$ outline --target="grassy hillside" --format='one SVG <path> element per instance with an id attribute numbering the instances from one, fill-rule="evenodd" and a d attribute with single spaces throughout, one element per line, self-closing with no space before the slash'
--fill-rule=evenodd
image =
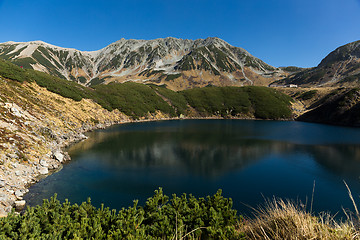
<path id="1" fill-rule="evenodd" d="M 144 116 L 148 113 L 153 113 L 157 111 L 160 111 L 174 117 L 176 115 L 174 109 L 155 92 L 152 88 L 148 86 L 143 84 L 139 84 L 131 82 L 127 82 L 122 84 L 116 83 L 111 83 L 108 85 L 98 85 L 94 87 L 98 98 L 102 99 L 104 101 L 103 106 L 109 109 L 118 109 L 123 112 L 127 115 L 136 118 Z"/>
<path id="2" fill-rule="evenodd" d="M 352 89 L 337 89 L 328 94 L 314 103 L 312 107 L 314 109 L 300 116 L 297 120 L 302 121 L 322 123 L 350 126 L 360 126 L 360 90 L 356 88 Z"/>
<path id="3" fill-rule="evenodd" d="M 232 117 L 241 116 L 245 116 L 258 118 L 261 119 L 282 119 L 291 118 L 291 111 L 289 106 L 292 99 L 289 97 L 272 89 L 264 87 L 257 87 L 249 86 L 247 87 L 209 87 L 185 90 L 180 93 L 184 95 L 190 106 L 197 110 L 202 116 L 215 115 L 225 117 L 234 116 Z"/>
<path id="4" fill-rule="evenodd" d="M 198 116 L 203 117 L 213 116 L 226 117 L 240 117 L 266 119 L 287 119 L 291 118 L 290 103 L 291 99 L 285 95 L 268 88 L 262 87 L 210 87 L 186 90 L 179 92 L 175 92 L 160 86 L 139 84 L 131 82 L 123 83 L 113 83 L 106 85 L 98 85 L 91 88 L 87 87 L 59 78 L 40 72 L 32 70 L 26 70 L 4 60 L 0 60 L 0 76 L 20 82 L 30 82 L 35 81 L 39 86 L 44 87 L 48 90 L 64 97 L 79 101 L 84 98 L 91 99 L 98 103 L 106 109 L 110 110 L 117 109 L 129 116 L 135 119 L 160 111 L 170 117 L 175 117 L 181 114 L 194 117 Z"/>
<path id="5" fill-rule="evenodd" d="M 47 88 L 50 91 L 58 94 L 64 97 L 79 101 L 83 98 L 95 98 L 93 91 L 89 88 L 83 87 L 83 86 L 67 80 L 52 76 L 48 74 L 41 72 L 33 70 L 27 69 L 23 69 L 9 62 L 0 59 L 0 76 L 6 78 L 20 82 L 36 82 L 39 86 Z"/>

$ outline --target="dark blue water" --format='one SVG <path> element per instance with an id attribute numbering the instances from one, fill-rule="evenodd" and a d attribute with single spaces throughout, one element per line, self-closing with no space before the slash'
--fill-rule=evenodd
<path id="1" fill-rule="evenodd" d="M 233 198 L 234 207 L 242 213 L 249 214 L 250 208 L 264 203 L 264 198 L 281 197 L 301 202 L 310 208 L 313 186 L 315 180 L 315 190 L 313 208 L 314 212 L 329 211 L 333 213 L 342 212 L 342 207 L 353 209 L 347 190 L 343 182 L 344 179 L 351 189 L 356 201 L 360 200 L 360 129 L 298 122 L 235 120 L 180 120 L 172 121 L 152 122 L 125 124 L 94 132 L 89 134 L 89 139 L 74 145 L 68 150 L 73 160 L 65 165 L 62 170 L 48 177 L 31 187 L 25 198 L 30 205 L 40 204 L 43 198 L 50 198 L 56 192 L 60 200 L 68 199 L 72 203 L 80 203 L 91 197 L 93 205 L 98 206 L 102 203 L 109 207 L 118 209 L 132 205 L 133 199 L 139 199 L 141 205 L 152 195 L 155 189 L 162 187 L 166 194 L 191 193 L 197 197 L 212 195 L 221 187 L 224 196 Z"/>

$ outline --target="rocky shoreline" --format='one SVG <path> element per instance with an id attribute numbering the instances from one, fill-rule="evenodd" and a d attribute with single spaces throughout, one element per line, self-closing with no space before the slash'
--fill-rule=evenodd
<path id="1" fill-rule="evenodd" d="M 14 207 L 16 211 L 20 211 L 25 207 L 26 203 L 23 197 L 28 191 L 29 187 L 48 175 L 60 169 L 61 169 L 63 163 L 70 160 L 70 157 L 64 148 L 72 144 L 87 138 L 84 133 L 98 129 L 105 128 L 117 124 L 128 122 L 129 121 L 113 121 L 115 122 L 108 121 L 108 122 L 95 125 L 85 125 L 75 131 L 58 136 L 59 135 L 54 135 L 55 140 L 50 143 L 51 147 L 49 152 L 41 156 L 38 161 L 23 164 L 14 162 L 8 166 L 10 167 L 0 166 L 0 171 L 2 172 L 0 180 L 0 216 L 2 217 L 6 216 Z M 13 158 L 17 156 L 9 156 Z"/>
<path id="2" fill-rule="evenodd" d="M 4 217 L 14 208 L 19 211 L 27 204 L 22 198 L 28 191 L 28 187 L 35 183 L 42 178 L 61 168 L 62 164 L 71 159 L 63 149 L 68 145 L 86 138 L 84 133 L 96 129 L 108 127 L 112 125 L 131 121 L 126 115 L 117 110 L 109 112 L 93 101 L 88 99 L 77 101 L 59 96 L 33 83 L 25 83 L 21 84 L 5 79 L 0 79 L 0 198 L 0 216 Z"/>
<path id="3" fill-rule="evenodd" d="M 23 196 L 29 191 L 28 188 L 32 185 L 36 183 L 41 179 L 61 169 L 63 164 L 71 159 L 65 148 L 74 143 L 87 139 L 85 133 L 99 129 L 103 129 L 114 125 L 127 123 L 157 121 L 174 120 L 187 119 L 225 119 L 222 117 L 173 117 L 168 117 L 157 114 L 145 118 L 136 120 L 125 119 L 121 121 L 108 121 L 94 125 L 88 124 L 84 124 L 82 127 L 68 133 L 61 135 L 53 135 L 54 140 L 50 144 L 50 151 L 40 157 L 38 161 L 36 161 L 31 164 L 26 164 L 12 163 L 11 167 L 6 170 L 4 175 L 0 180 L 0 217 L 3 217 L 10 213 L 13 207 L 17 211 L 21 211 L 26 205 L 25 199 L 23 201 Z M 5 170 L 4 166 L 0 166 L 0 171 Z M 233 118 L 236 119 L 246 119 L 244 118 Z"/>

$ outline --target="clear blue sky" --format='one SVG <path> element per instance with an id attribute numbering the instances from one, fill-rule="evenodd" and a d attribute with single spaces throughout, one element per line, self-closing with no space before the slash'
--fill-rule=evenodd
<path id="1" fill-rule="evenodd" d="M 316 66 L 329 52 L 342 45 L 353 41 L 360 40 L 360 0 L 96 0 L 0 0 L 0 42 L 41 40 L 58 46 L 74 48 L 81 50 L 98 50 L 121 38 L 130 39 L 150 39 L 163 38 L 168 36 L 187 39 L 193 39 L 211 37 L 218 37 L 235 46 L 244 48 L 255 56 L 276 67 L 293 65 L 303 67 L 309 67 Z"/>

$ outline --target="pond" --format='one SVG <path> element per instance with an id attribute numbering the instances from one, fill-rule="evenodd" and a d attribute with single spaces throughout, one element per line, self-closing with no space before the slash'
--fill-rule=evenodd
<path id="1" fill-rule="evenodd" d="M 81 203 L 89 197 L 97 208 L 102 203 L 111 208 L 118 209 L 132 205 L 134 199 L 139 199 L 141 205 L 161 186 L 167 195 L 187 193 L 199 197 L 215 194 L 218 189 L 222 189 L 224 197 L 231 197 L 237 210 L 241 213 L 247 215 L 251 213 L 251 208 L 264 203 L 266 199 L 276 197 L 290 199 L 304 204 L 310 210 L 313 195 L 313 212 L 327 211 L 342 217 L 342 207 L 354 210 L 343 181 L 349 185 L 356 201 L 360 202 L 360 129 L 290 121 L 224 120 L 173 120 L 167 121 L 132 123 L 119 125 L 89 133 L 89 138 L 68 148 L 72 161 L 64 165 L 62 170 L 47 177 L 31 187 L 25 199 L 29 205 L 41 204 L 43 198 L 49 198 L 57 193 L 60 200 L 68 199 L 72 203 Z"/>

